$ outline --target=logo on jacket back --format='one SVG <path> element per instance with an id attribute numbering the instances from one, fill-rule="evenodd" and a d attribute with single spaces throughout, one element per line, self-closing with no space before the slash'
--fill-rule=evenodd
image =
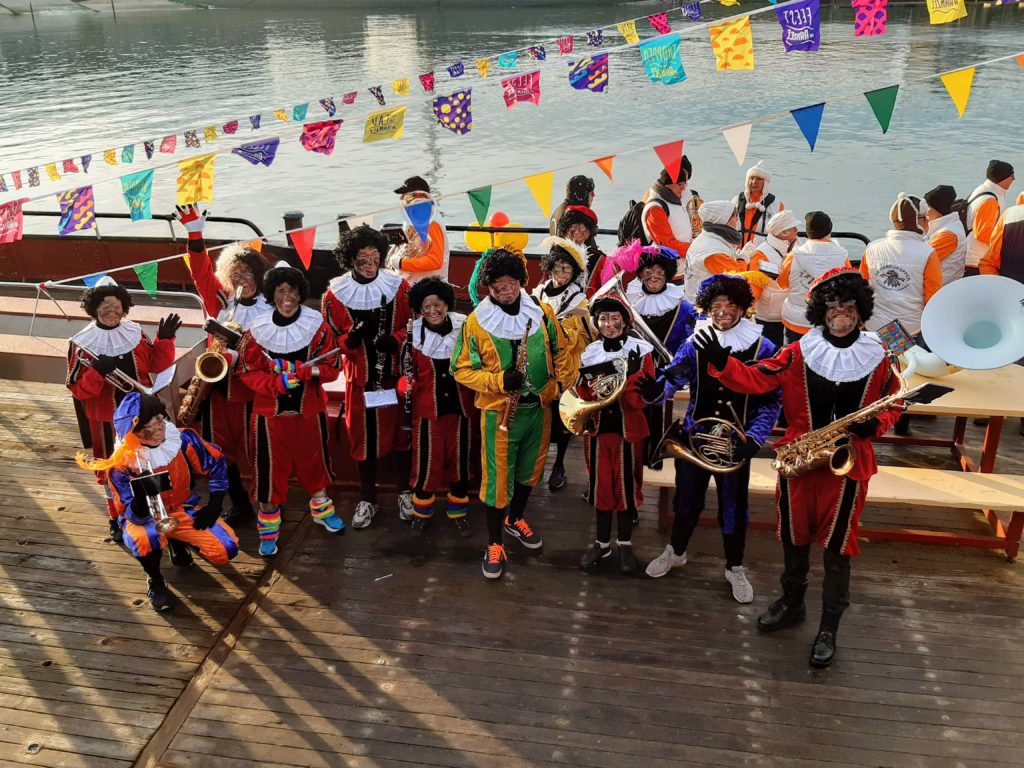
<path id="1" fill-rule="evenodd" d="M 878 281 L 882 286 L 889 290 L 896 291 L 901 291 L 907 288 L 911 282 L 911 278 L 908 272 L 900 266 L 894 265 L 887 265 L 879 271 Z"/>

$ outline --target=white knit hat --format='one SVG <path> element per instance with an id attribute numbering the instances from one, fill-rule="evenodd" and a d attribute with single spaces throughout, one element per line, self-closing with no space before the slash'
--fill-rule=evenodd
<path id="1" fill-rule="evenodd" d="M 764 182 L 763 186 L 762 195 L 766 197 L 772 178 L 772 174 L 763 165 L 763 161 L 759 160 L 756 164 L 748 169 L 746 173 L 745 186 L 745 190 L 749 191 L 750 180 L 755 177 L 761 178 Z"/>
<path id="2" fill-rule="evenodd" d="M 727 224 L 728 222 L 736 212 L 736 208 L 732 202 L 724 200 L 717 200 L 703 203 L 698 210 L 698 214 L 702 222 L 709 224 Z"/>
<path id="3" fill-rule="evenodd" d="M 767 228 L 769 233 L 777 237 L 784 231 L 793 228 L 799 228 L 799 223 L 791 211 L 787 210 L 782 210 L 770 217 L 768 221 Z"/>

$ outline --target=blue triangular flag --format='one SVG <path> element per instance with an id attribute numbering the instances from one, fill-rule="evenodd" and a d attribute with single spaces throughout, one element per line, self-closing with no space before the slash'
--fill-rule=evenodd
<path id="1" fill-rule="evenodd" d="M 86 286 L 91 288 L 95 286 L 101 279 L 107 276 L 107 273 L 98 273 L 96 274 L 90 275 L 83 278 L 83 282 L 87 285 Z"/>
<path id="2" fill-rule="evenodd" d="M 808 143 L 812 152 L 814 150 L 825 105 L 825 102 L 797 109 L 791 110 L 792 115 L 797 124 Z"/>
<path id="3" fill-rule="evenodd" d="M 407 218 L 416 231 L 423 243 L 427 242 L 428 231 L 433 211 L 433 202 L 428 200 L 412 204 L 404 207 L 404 212 Z"/>

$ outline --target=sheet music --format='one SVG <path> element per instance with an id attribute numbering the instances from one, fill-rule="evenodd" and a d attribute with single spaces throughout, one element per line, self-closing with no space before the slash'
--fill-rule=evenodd
<path id="1" fill-rule="evenodd" d="M 152 392 L 156 393 L 169 386 L 172 382 L 175 375 L 177 364 L 175 363 L 155 376 L 153 380 L 153 384 L 151 388 Z"/>

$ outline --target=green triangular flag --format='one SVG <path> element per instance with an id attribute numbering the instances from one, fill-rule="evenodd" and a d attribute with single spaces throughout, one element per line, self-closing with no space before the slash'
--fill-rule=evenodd
<path id="1" fill-rule="evenodd" d="M 150 262 L 133 268 L 137 275 L 143 287 L 151 298 L 156 298 L 157 292 L 158 266 L 157 262 Z"/>
<path id="2" fill-rule="evenodd" d="M 899 86 L 895 85 L 875 90 L 864 93 L 884 134 L 888 131 L 896 100 Z"/>
<path id="3" fill-rule="evenodd" d="M 486 218 L 490 205 L 492 193 L 492 187 L 489 186 L 472 190 L 467 192 L 471 204 L 477 221 L 482 225 L 486 225 Z"/>

